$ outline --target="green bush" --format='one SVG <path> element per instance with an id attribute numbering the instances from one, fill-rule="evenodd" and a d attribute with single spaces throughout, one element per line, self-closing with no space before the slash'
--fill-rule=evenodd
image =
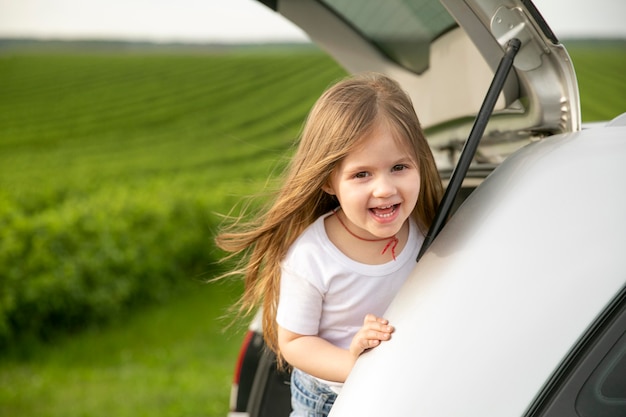
<path id="1" fill-rule="evenodd" d="M 203 271 L 208 271 L 213 260 L 210 238 L 214 229 L 210 215 L 209 202 L 170 190 L 154 193 L 121 186 L 79 198 L 69 199 L 57 207 L 47 209 L 30 216 L 26 215 L 7 199 L 3 200 L 0 215 L 3 237 L 0 243 L 0 281 L 2 288 L 0 295 L 0 344 L 5 346 L 20 333 L 38 338 L 48 338 L 60 329 L 71 330 L 115 316 L 136 304 L 163 299 L 172 291 L 177 280 L 200 278 Z"/>

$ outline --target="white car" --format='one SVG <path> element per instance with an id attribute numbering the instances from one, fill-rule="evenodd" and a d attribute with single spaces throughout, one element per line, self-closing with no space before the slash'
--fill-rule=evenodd
<path id="1" fill-rule="evenodd" d="M 350 72 L 379 71 L 397 79 L 411 96 L 448 189 L 414 271 L 385 314 L 397 329 L 390 341 L 362 355 L 345 384 L 331 412 L 331 417 L 374 416 L 535 416 L 626 417 L 626 113 L 608 123 L 582 130 L 577 82 L 569 55 L 530 0 L 280 0 L 263 2 L 304 29 L 311 38 Z M 287 416 L 290 412 L 288 375 L 277 373 L 273 356 L 263 348 L 261 328 L 254 322 L 242 348 L 232 396 L 231 416 Z"/>

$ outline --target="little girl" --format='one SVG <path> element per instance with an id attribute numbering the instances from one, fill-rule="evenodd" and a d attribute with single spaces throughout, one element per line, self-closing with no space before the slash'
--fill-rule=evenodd
<path id="1" fill-rule="evenodd" d="M 263 307 L 263 326 L 266 343 L 276 354 L 281 367 L 286 361 L 292 368 L 292 416 L 327 416 L 339 390 L 360 354 L 390 339 L 394 329 L 382 315 L 414 266 L 423 239 L 434 217 L 443 188 L 432 156 L 409 97 L 396 82 L 380 74 L 362 74 L 341 81 L 328 89 L 318 100 L 308 115 L 297 149 L 275 200 L 256 222 L 243 225 L 236 223 L 217 237 L 218 246 L 234 255 L 245 254 L 241 268 L 233 273 L 245 276 L 245 290 L 239 305 L 243 312 L 250 312 L 257 306 Z"/>

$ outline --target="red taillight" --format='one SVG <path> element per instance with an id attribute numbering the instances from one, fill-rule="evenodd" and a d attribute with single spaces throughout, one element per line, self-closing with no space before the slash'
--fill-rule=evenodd
<path id="1" fill-rule="evenodd" d="M 233 381 L 234 384 L 239 384 L 241 375 L 242 365 L 247 351 L 254 335 L 254 331 L 248 331 L 245 336 L 241 346 L 236 365 Z"/>

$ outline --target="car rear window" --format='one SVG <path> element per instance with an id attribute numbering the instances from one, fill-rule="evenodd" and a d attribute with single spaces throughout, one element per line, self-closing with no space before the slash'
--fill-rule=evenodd
<path id="1" fill-rule="evenodd" d="M 626 333 L 622 333 L 621 337 L 602 360 L 586 382 L 584 384 L 579 394 L 576 399 L 575 407 L 581 417 L 595 417 L 599 416 L 610 417 L 618 417 L 626 415 Z"/>
<path id="2" fill-rule="evenodd" d="M 418 73 L 424 72 L 429 67 L 429 51 L 430 43 L 441 35 L 457 26 L 455 21 L 438 1 L 428 0 L 390 0 L 386 1 L 374 0 L 322 0 L 324 4 L 343 19 L 391 60 L 411 71 Z"/>
<path id="3" fill-rule="evenodd" d="M 614 299 L 581 339 L 565 362 L 557 371 L 538 397 L 527 416 L 538 417 L 557 417 L 566 416 L 589 417 L 626 417 L 626 288 L 623 288 L 618 296 Z"/>

